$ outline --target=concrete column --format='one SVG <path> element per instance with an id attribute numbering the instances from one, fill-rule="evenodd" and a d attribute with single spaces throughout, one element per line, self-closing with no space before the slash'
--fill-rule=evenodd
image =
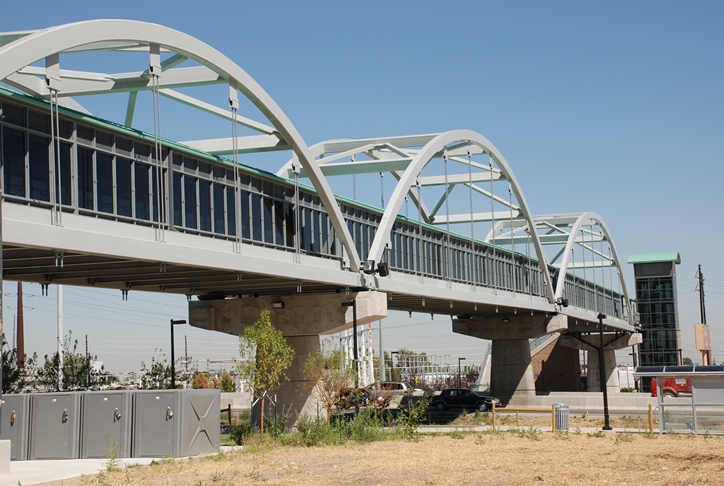
<path id="1" fill-rule="evenodd" d="M 341 303 L 356 300 L 358 326 L 379 320 L 387 316 L 387 295 L 381 292 L 359 292 L 361 293 L 297 294 L 286 296 L 195 301 L 189 302 L 189 322 L 191 326 L 237 335 L 243 334 L 245 328 L 257 321 L 262 310 L 270 310 L 272 324 L 279 329 L 295 352 L 294 360 L 286 374 L 288 379 L 276 393 L 278 414 L 284 409 L 290 410 L 293 422 L 299 414 L 317 414 L 317 405 L 309 395 L 310 384 L 303 379 L 303 367 L 308 355 L 320 350 L 320 335 L 334 333 L 353 327 L 353 307 L 343 307 Z"/>
<path id="2" fill-rule="evenodd" d="M 601 337 L 596 333 L 580 336 L 564 335 L 559 339 L 559 343 L 564 346 L 576 349 L 588 351 L 588 362 L 587 389 L 591 392 L 601 392 L 600 367 L 600 353 Z M 621 335 L 609 334 L 604 334 L 603 338 L 604 348 L 604 359 L 606 386 L 609 393 L 620 393 L 620 385 L 616 369 L 617 363 L 615 354 L 616 350 L 633 346 L 642 343 L 642 336 L 638 333 Z"/>
<path id="3" fill-rule="evenodd" d="M 497 339 L 492 341 L 491 384 L 491 393 L 504 403 L 508 403 L 513 397 L 520 398 L 531 396 L 535 396 L 535 384 L 531 359 L 529 339 Z"/>
<path id="4" fill-rule="evenodd" d="M 524 399 L 535 394 L 535 382 L 532 365 L 529 340 L 549 333 L 567 330 L 567 317 L 563 315 L 507 315 L 497 314 L 492 316 L 453 320 L 453 332 L 490 340 L 492 341 L 491 382 L 491 393 L 505 403 L 518 398 Z"/>

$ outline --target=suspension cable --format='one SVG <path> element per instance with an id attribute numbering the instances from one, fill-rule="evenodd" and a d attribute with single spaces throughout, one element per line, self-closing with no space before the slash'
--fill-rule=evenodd
<path id="1" fill-rule="evenodd" d="M 593 281 L 594 297 L 595 308 L 596 312 L 600 313 L 600 305 L 598 295 L 598 286 L 596 277 L 595 262 L 595 252 L 593 228 L 592 222 L 589 226 L 589 230 L 591 242 L 591 248 Z"/>
<path id="2" fill-rule="evenodd" d="M 477 282 L 477 266 L 476 247 L 474 227 L 474 218 L 472 174 L 472 158 L 470 149 L 468 148 L 467 152 L 468 164 L 468 174 L 469 178 L 468 182 L 469 192 L 470 227 L 471 239 L 471 251 L 473 267 L 473 272 L 472 285 L 473 291 L 475 291 Z"/>
<path id="3" fill-rule="evenodd" d="M 446 259 L 445 270 L 445 278 L 448 282 L 450 286 L 451 275 L 451 261 L 450 238 L 450 225 L 449 202 L 449 196 L 448 165 L 448 157 L 446 151 L 443 155 L 445 184 L 445 199 L 446 221 L 445 250 Z"/>
<path id="4" fill-rule="evenodd" d="M 498 282 L 497 263 L 496 259 L 497 255 L 496 246 L 496 236 L 495 221 L 494 202 L 493 177 L 492 154 L 489 154 L 490 187 L 491 210 L 492 226 L 492 233 L 493 255 L 492 253 L 493 286 L 496 294 L 497 294 Z"/>
<path id="5" fill-rule="evenodd" d="M 300 210 L 299 178 L 300 168 L 298 163 L 293 163 L 292 167 L 294 175 L 294 210 L 295 216 L 294 221 L 295 227 L 294 231 L 295 241 L 295 262 L 300 264 L 301 260 L 300 227 L 301 208 Z M 342 246 L 343 252 L 344 250 L 344 246 Z"/>
<path id="6" fill-rule="evenodd" d="M 158 222 L 156 238 L 160 242 L 165 242 L 165 226 L 166 220 L 165 215 L 165 192 L 166 186 L 165 181 L 162 181 L 163 174 L 162 159 L 161 132 L 160 91 L 160 77 L 162 69 L 160 62 L 160 46 L 153 43 L 150 47 L 150 60 L 149 71 L 152 81 L 154 128 L 154 150 L 156 178 L 156 203 L 158 215 Z"/>
<path id="7" fill-rule="evenodd" d="M 384 212 L 385 208 L 384 187 L 384 174 L 383 172 L 379 172 L 380 178 L 380 190 L 381 204 L 381 208 Z"/>
<path id="8" fill-rule="evenodd" d="M 583 298 L 584 296 L 583 303 L 585 308 L 587 309 L 588 298 L 587 297 L 588 291 L 588 287 L 586 261 L 585 233 L 582 226 L 580 229 L 581 234 L 582 248 L 583 279 L 584 281 L 583 283 L 584 293 Z"/>
<path id="9" fill-rule="evenodd" d="M 53 183 L 50 188 L 51 192 L 51 199 L 53 203 L 52 215 L 53 225 L 62 226 L 62 184 L 61 167 L 60 136 L 59 113 L 59 103 L 58 90 L 49 87 L 50 95 L 50 112 L 51 144 L 51 159 L 53 162 L 53 171 L 55 175 Z"/>
<path id="10" fill-rule="evenodd" d="M 353 200 L 357 201 L 357 194 L 356 173 L 352 173 L 353 185 Z M 355 154 L 352 154 L 351 159 L 352 163 L 356 163 L 356 159 Z"/>
<path id="11" fill-rule="evenodd" d="M 578 293 L 577 291 L 579 282 L 577 281 L 579 280 L 576 268 L 575 261 L 575 238 L 571 248 L 571 256 L 573 275 L 574 285 L 573 289 L 574 289 L 573 296 L 577 301 L 569 303 L 573 305 L 578 306 Z"/>
<path id="12" fill-rule="evenodd" d="M 532 299 L 532 269 L 530 253 L 531 231 L 529 223 L 526 223 L 526 227 L 525 230 L 528 235 L 526 239 L 526 245 L 527 267 L 527 283 L 528 289 L 529 299 Z"/>
<path id="13" fill-rule="evenodd" d="M 416 182 L 418 206 L 418 228 L 420 244 L 419 260 L 420 276 L 421 283 L 423 278 L 424 272 L 423 273 L 424 258 L 424 243 L 422 224 L 422 202 L 421 185 L 419 177 L 417 177 Z"/>
<path id="14" fill-rule="evenodd" d="M 612 310 L 615 315 L 615 309 L 613 289 L 613 276 L 612 272 L 613 262 L 611 256 L 611 248 L 610 241 L 607 240 L 608 255 L 609 263 L 609 276 L 611 288 L 610 291 Z"/>
<path id="15" fill-rule="evenodd" d="M 229 84 L 229 103 L 231 111 L 232 135 L 232 147 L 234 171 L 234 193 L 235 215 L 235 226 L 234 253 L 241 253 L 242 225 L 241 202 L 241 198 L 240 175 L 238 159 L 238 112 L 239 104 L 236 86 Z"/>
<path id="16" fill-rule="evenodd" d="M 513 262 L 512 266 L 513 274 L 513 280 L 512 284 L 514 297 L 517 289 L 516 275 L 517 276 L 516 260 L 515 247 L 515 241 L 513 227 L 513 216 L 512 193 L 512 187 L 509 181 L 508 186 L 509 199 L 510 221 L 510 226 L 509 233 L 511 238 L 512 244 L 512 258 Z"/>

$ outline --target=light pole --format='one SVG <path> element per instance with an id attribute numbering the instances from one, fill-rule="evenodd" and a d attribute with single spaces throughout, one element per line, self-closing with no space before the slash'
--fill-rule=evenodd
<path id="1" fill-rule="evenodd" d="M 461 381 L 461 361 L 467 359 L 464 357 L 458 357 L 458 387 L 461 388 L 462 388 Z"/>
<path id="2" fill-rule="evenodd" d="M 607 384 L 605 378 L 605 364 L 604 349 L 603 326 L 603 320 L 607 316 L 601 313 L 598 313 L 599 325 L 600 348 L 599 351 L 600 375 L 600 381 L 603 393 L 604 412 L 605 424 L 602 430 L 612 430 L 610 422 L 608 403 Z"/>
<path id="3" fill-rule="evenodd" d="M 186 324 L 188 322 L 185 320 L 178 320 L 170 319 L 171 337 L 171 389 L 176 389 L 175 378 L 175 369 L 174 338 L 174 325 Z"/>
<path id="4" fill-rule="evenodd" d="M 358 360 L 357 337 L 357 317 L 356 300 L 354 299 L 351 301 L 342 302 L 342 307 L 352 307 L 353 311 L 353 360 L 354 372 L 355 388 L 359 388 L 359 377 Z"/>

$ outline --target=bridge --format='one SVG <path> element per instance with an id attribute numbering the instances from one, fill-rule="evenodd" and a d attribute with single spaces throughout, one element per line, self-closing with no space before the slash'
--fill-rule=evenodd
<path id="1" fill-rule="evenodd" d="M 319 336 L 384 317 L 389 310 L 451 315 L 453 331 L 493 341 L 491 389 L 504 399 L 534 394 L 529 339 L 557 332 L 568 345 L 598 353 L 598 331 L 605 333 L 607 370 L 615 365 L 614 350 L 638 342 L 631 304 L 610 230 L 597 212 L 537 215 L 532 211 L 507 159 L 485 136 L 467 129 L 442 133 L 328 141 L 308 146 L 287 116 L 259 84 L 231 59 L 196 38 L 160 25 L 124 20 L 95 20 L 30 31 L 0 34 L 0 153 L 2 157 L 2 270 L 6 280 L 119 289 L 124 297 L 131 291 L 166 292 L 188 295 L 190 325 L 235 334 L 257 319 L 260 309 L 271 309 L 273 320 L 298 352 L 290 378 L 301 381 L 301 360 L 319 345 Z M 169 132 L 189 124 L 205 138 L 170 140 Z M 168 124 L 167 106 L 184 114 Z M 617 387 L 615 373 L 609 373 L 607 387 Z M 601 387 L 593 375 L 588 388 Z M 122 64 L 136 70 L 113 71 Z M 104 115 L 91 113 L 95 102 Z"/>

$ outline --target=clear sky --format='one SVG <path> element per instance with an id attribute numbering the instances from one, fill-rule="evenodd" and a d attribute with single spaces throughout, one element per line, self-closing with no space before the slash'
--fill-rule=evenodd
<path id="1" fill-rule="evenodd" d="M 706 279 L 707 319 L 712 328 L 715 359 L 724 362 L 724 262 L 721 247 L 724 168 L 721 146 L 724 133 L 724 2 L 614 1 L 597 3 L 573 1 L 455 2 L 402 1 L 330 2 L 179 2 L 125 2 L 69 1 L 4 2 L 0 16 L 0 32 L 35 29 L 73 21 L 100 18 L 127 18 L 159 23 L 191 34 L 221 51 L 254 77 L 284 110 L 309 145 L 323 140 L 440 132 L 464 127 L 483 134 L 499 148 L 511 165 L 535 214 L 595 211 L 608 223 L 621 258 L 638 253 L 679 251 L 683 260 L 677 271 L 684 355 L 700 361 L 693 339 L 693 323 L 700 321 L 695 272 L 700 263 Z M 65 328 L 82 341 L 87 333 L 91 349 L 113 371 L 137 369 L 159 348 L 168 353 L 168 319 L 187 317 L 185 298 L 133 292 L 125 302 L 117 292 L 65 287 Z M 482 342 L 451 334 L 449 320 L 422 315 L 394 314 L 383 323 L 385 349 L 404 347 L 429 353 L 481 359 Z M 55 288 L 44 298 L 36 285 L 25 285 L 26 352 L 52 352 L 55 339 Z M 237 352 L 237 339 L 182 326 L 177 327 L 177 355 L 183 355 L 183 335 L 187 335 L 193 359 L 223 359 Z M 9 336 L 16 311 L 14 283 L 6 283 L 4 317 Z M 626 267 L 626 280 L 633 293 L 632 268 Z M 166 114 L 164 124 L 180 123 Z M 179 133 L 195 127 L 178 126 Z"/>

